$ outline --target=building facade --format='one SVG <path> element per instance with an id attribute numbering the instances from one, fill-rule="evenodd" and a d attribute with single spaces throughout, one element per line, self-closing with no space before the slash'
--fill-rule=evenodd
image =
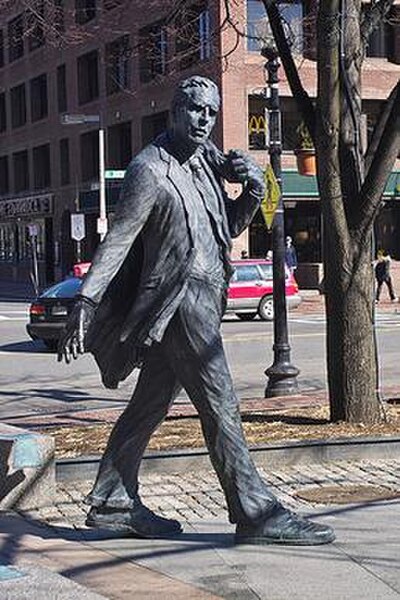
<path id="1" fill-rule="evenodd" d="M 221 87 L 222 109 L 215 132 L 215 141 L 224 149 L 247 148 L 261 165 L 268 161 L 265 119 L 265 73 L 259 38 L 269 34 L 261 0 L 250 0 L 232 3 L 232 19 L 247 36 L 226 25 L 225 3 L 221 0 L 196 0 L 179 4 L 176 0 L 33 0 L 29 3 L 16 0 L 0 16 L 0 279 L 27 280 L 32 269 L 32 243 L 37 248 L 40 284 L 44 286 L 66 274 L 77 260 L 90 260 L 98 243 L 99 191 L 99 127 L 105 131 L 106 204 L 110 220 L 122 185 L 119 177 L 133 155 L 167 126 L 170 102 L 176 82 L 196 72 L 210 77 Z M 321 262 L 321 223 L 318 194 L 315 180 L 298 176 L 295 165 L 295 134 L 300 118 L 281 68 L 280 92 L 282 109 L 283 173 L 286 230 L 294 239 L 301 263 Z M 363 75 L 363 91 L 367 128 L 371 128 L 400 72 L 399 7 L 392 8 L 398 19 L 382 26 L 371 38 Z M 281 3 L 295 40 L 294 49 L 303 82 L 312 97 L 316 92 L 315 40 L 311 2 L 294 1 Z M 400 259 L 400 245 L 395 235 L 400 213 L 397 207 L 400 180 L 398 171 L 392 174 L 385 193 L 386 204 L 378 223 L 378 238 L 392 254 Z M 246 248 L 251 256 L 264 256 L 271 244 L 271 238 L 258 214 L 248 232 L 235 242 L 234 254 Z M 71 214 L 84 213 L 85 235 L 81 241 L 72 240 Z M 232 185 L 230 192 L 234 195 L 240 190 Z"/>

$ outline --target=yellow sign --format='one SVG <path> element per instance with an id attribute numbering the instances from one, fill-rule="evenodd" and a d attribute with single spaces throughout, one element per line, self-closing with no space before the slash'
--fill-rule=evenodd
<path id="1" fill-rule="evenodd" d="M 271 165 L 267 165 L 264 175 L 264 179 L 266 186 L 266 191 L 260 207 L 268 230 L 271 229 L 275 213 L 279 203 L 280 193 L 280 188 L 273 171 Z"/>
<path id="2" fill-rule="evenodd" d="M 248 129 L 250 134 L 256 133 L 257 134 L 261 133 L 265 133 L 266 129 L 265 118 L 263 115 L 250 115 L 249 118 Z"/>

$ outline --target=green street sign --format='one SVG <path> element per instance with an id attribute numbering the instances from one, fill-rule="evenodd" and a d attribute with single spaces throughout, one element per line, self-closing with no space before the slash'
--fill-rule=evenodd
<path id="1" fill-rule="evenodd" d="M 125 175 L 126 170 L 106 170 L 105 173 L 105 178 L 108 179 L 123 179 Z"/>

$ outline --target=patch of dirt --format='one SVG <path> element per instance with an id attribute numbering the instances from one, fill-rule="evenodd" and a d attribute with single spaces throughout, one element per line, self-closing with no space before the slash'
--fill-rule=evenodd
<path id="1" fill-rule="evenodd" d="M 309 487 L 298 490 L 294 493 L 295 496 L 308 502 L 322 504 L 341 504 L 358 503 L 375 502 L 379 500 L 388 500 L 395 499 L 400 497 L 400 492 L 389 489 L 385 487 L 358 484 L 352 485 L 326 485 L 315 487 Z"/>
<path id="2" fill-rule="evenodd" d="M 292 441 L 310 439 L 326 439 L 367 436 L 392 436 L 400 434 L 400 405 L 386 406 L 387 421 L 372 425 L 340 423 L 329 423 L 329 407 L 312 407 L 268 410 L 268 412 L 256 411 L 242 415 L 243 428 L 249 445 L 258 445 L 271 442 Z M 85 455 L 96 455 L 102 453 L 105 448 L 113 424 L 98 424 L 82 426 L 70 426 L 47 428 L 42 432 L 55 436 L 57 458 L 75 457 Z M 148 449 L 153 451 L 204 447 L 204 442 L 198 417 L 168 418 L 151 437 Z"/>

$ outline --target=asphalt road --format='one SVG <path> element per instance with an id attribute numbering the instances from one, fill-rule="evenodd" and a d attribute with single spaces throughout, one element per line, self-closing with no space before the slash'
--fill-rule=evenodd
<path id="1" fill-rule="evenodd" d="M 129 399 L 136 375 L 132 375 L 118 390 L 106 390 L 101 384 L 97 368 L 91 356 L 84 355 L 70 365 L 57 362 L 55 354 L 50 352 L 39 342 L 31 341 L 25 330 L 28 305 L 22 302 L 0 302 L 0 416 L 2 420 L 15 416 L 120 406 Z M 238 395 L 243 398 L 259 398 L 263 396 L 267 381 L 264 370 L 273 363 L 273 324 L 256 320 L 249 322 L 239 322 L 235 316 L 225 317 L 222 327 L 226 350 Z M 292 348 L 292 361 L 301 371 L 298 379 L 300 392 L 325 389 L 325 323 L 322 315 L 303 315 L 298 311 L 292 311 L 289 320 L 290 343 Z M 398 385 L 400 377 L 400 314 L 394 313 L 377 315 L 377 333 L 380 356 L 381 385 L 385 388 Z M 177 401 L 185 401 L 183 396 Z"/>

